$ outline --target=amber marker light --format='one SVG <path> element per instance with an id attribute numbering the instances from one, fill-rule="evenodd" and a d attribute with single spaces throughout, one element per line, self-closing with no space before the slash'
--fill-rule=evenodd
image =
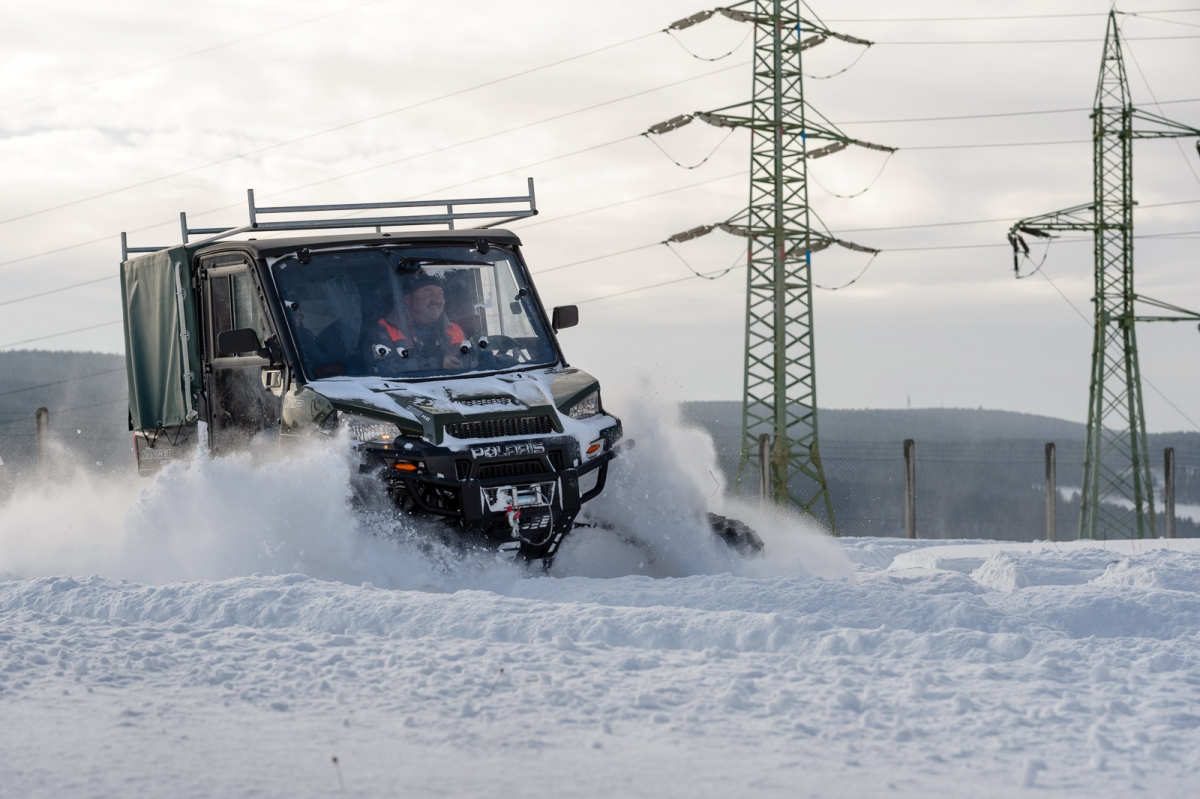
<path id="1" fill-rule="evenodd" d="M 393 468 L 397 470 L 409 472 L 414 472 L 418 470 L 418 466 L 416 464 L 408 462 L 396 462 Z"/>

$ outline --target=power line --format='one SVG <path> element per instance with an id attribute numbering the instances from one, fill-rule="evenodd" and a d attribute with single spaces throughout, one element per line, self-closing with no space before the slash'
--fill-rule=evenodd
<path id="1" fill-rule="evenodd" d="M 914 123 L 938 121 L 970 120 L 979 119 L 999 118 L 1084 112 L 1091 112 L 1093 108 L 1077 107 L 1073 108 L 992 113 L 914 118 L 885 119 L 869 120 L 856 120 L 840 122 L 839 125 L 873 124 Z M 1185 99 L 1166 101 L 1156 104 L 1161 105 L 1200 102 L 1200 98 Z"/>
<path id="2" fill-rule="evenodd" d="M 734 271 L 745 268 L 745 263 L 730 268 L 717 270 L 706 273 L 693 274 L 659 283 L 621 291 L 601 296 L 577 301 L 575 305 L 589 303 L 662 287 L 707 276 Z"/>
<path id="3" fill-rule="evenodd" d="M 1200 426 L 1159 389 L 1156 385 L 1145 376 L 1143 368 L 1142 373 L 1142 380 L 1154 390 L 1163 400 L 1196 429 L 1200 432 Z M 1041 275 L 1080 318 L 1087 327 L 1091 328 L 1092 322 L 1043 271 L 1038 270 Z"/>
<path id="4" fill-rule="evenodd" d="M 1078 44 L 1083 43 L 1094 44 L 1103 42 L 1103 39 L 1087 38 L 1089 39 L 1038 39 L 1016 40 L 951 40 L 929 41 L 876 41 L 875 45 L 917 45 L 921 46 L 936 45 L 1013 45 L 1036 44 Z M 1180 35 L 1176 36 L 1160 36 L 1129 38 L 1123 38 L 1123 41 L 1155 41 L 1200 39 L 1200 35 Z"/>
<path id="5" fill-rule="evenodd" d="M 79 410 L 89 410 L 95 408 L 128 401 L 128 397 L 124 396 L 114 399 L 105 401 L 90 403 L 84 405 L 61 409 L 50 409 L 51 415 L 60 415 Z M 5 421 L 0 421 L 0 426 L 25 422 L 36 418 L 32 415 L 27 413 L 21 418 Z M 79 378 L 71 378 L 74 380 Z"/>
<path id="6" fill-rule="evenodd" d="M 457 184 L 446 186 L 434 190 L 430 193 L 445 191 L 472 183 L 486 180 L 513 172 L 548 163 L 606 147 L 633 139 L 637 138 L 642 134 L 634 134 L 623 137 L 587 147 L 567 153 L 551 157 L 540 161 L 518 166 L 485 176 L 479 177 Z M 53 254 L 67 249 L 71 249 L 95 242 L 86 242 L 57 250 L 45 252 L 6 262 L 0 262 L 0 267 L 21 260 L 27 260 L 45 255 Z M 103 280 L 111 279 L 117 276 L 112 276 L 105 278 L 101 278 L 93 280 L 61 287 L 45 294 L 59 291 L 63 291 Z M 139 232 L 161 226 L 167 223 L 160 223 L 137 229 L 130 232 Z M 41 295 L 31 295 L 26 297 L 14 299 L 3 304 L 6 304 L 18 302 Z M 307 187 L 299 187 L 297 188 L 289 189 L 272 196 L 292 191 Z M 101 241 L 108 241 L 112 237 L 106 237 Z M 12 345 L 0 345 L 1 348 Z"/>
<path id="7" fill-rule="evenodd" d="M 1128 46 L 1129 53 L 1145 86 L 1160 114 L 1160 116 L 1164 116 L 1162 112 L 1162 103 L 1159 103 L 1145 73 L 1141 67 L 1132 48 Z M 1173 138 L 1172 140 L 1183 158 L 1188 169 L 1191 173 L 1198 183 L 1200 183 L 1200 176 L 1192 165 L 1190 159 L 1185 152 L 1181 143 L 1178 138 Z"/>
<path id="8" fill-rule="evenodd" d="M 301 142 L 440 101 L 504 82 L 632 43 L 662 33 L 658 30 L 648 33 L 504 76 L 451 92 L 314 132 L 200 165 L 85 197 L 0 220 L 2 225 L 58 210 L 196 172 L 205 169 Z"/>
<path id="9" fill-rule="evenodd" d="M 715 75 L 746 65 L 739 63 L 698 75 L 581 108 L 470 139 L 379 164 L 281 190 L 265 196 L 274 197 L 343 179 L 455 148 L 560 119 L 612 104 Z M 0 262 L 2 267 L 99 243 L 112 241 L 111 235 Z M 224 210 L 240 207 L 242 203 L 234 203 L 191 214 L 195 218 Z M 131 233 L 139 233 L 169 224 L 174 224 L 176 220 L 168 220 L 127 231 Z M 64 288 L 71 288 L 84 284 L 74 284 Z M 623 141 L 630 137 L 626 137 L 615 141 Z M 23 297 L 12 302 L 22 301 Z"/>
<path id="10" fill-rule="evenodd" d="M 875 232 L 897 230 L 918 229 L 938 227 L 958 226 L 1017 221 L 1018 217 L 986 219 L 931 223 L 852 229 L 845 229 L 839 228 L 839 233 Z M 1195 200 L 1179 201 L 1141 205 L 1136 205 L 1134 210 L 1200 203 L 1200 198 Z"/>
<path id="11" fill-rule="evenodd" d="M 539 275 L 557 271 L 575 266 L 615 257 L 626 254 L 659 246 L 662 242 L 657 241 L 652 243 L 638 246 L 620 251 L 563 264 L 534 272 L 532 274 Z"/>
<path id="12" fill-rule="evenodd" d="M 125 371 L 125 367 L 123 366 L 117 369 L 112 369 L 51 382 L 8 391 L 4 392 L 0 392 L 1 397 L 48 387 L 60 385 L 76 381 Z"/>
<path id="13" fill-rule="evenodd" d="M 1161 19 L 1156 17 L 1147 16 L 1147 14 L 1156 12 L 1117 12 L 1123 15 L 1162 23 L 1180 25 L 1190 27 L 1200 28 L 1198 24 L 1174 20 Z"/>
<path id="14" fill-rule="evenodd" d="M 1070 13 L 1031 15 L 1014 15 L 971 17 L 930 17 L 908 18 L 856 18 L 830 19 L 829 22 L 846 23 L 903 23 L 957 21 L 991 21 L 1093 17 L 1106 17 L 1108 12 L 1087 12 L 1085 13 Z M 1131 15 L 1177 13 L 1188 13 L 1200 11 L 1200 8 L 1175 9 L 1137 12 Z"/>
<path id="15" fill-rule="evenodd" d="M 119 275 L 114 274 L 108 276 L 89 280 L 52 289 L 29 295 L 0 302 L 0 306 L 4 306 L 29 300 L 101 282 L 116 279 Z"/>
<path id="16" fill-rule="evenodd" d="M 1066 140 L 1023 142 L 1010 142 L 950 145 L 929 145 L 905 147 L 899 147 L 898 150 L 909 151 L 942 150 L 957 149 L 977 149 L 1034 146 L 1047 146 L 1071 144 L 1091 143 L 1092 139 L 1086 140 Z"/>
<path id="17" fill-rule="evenodd" d="M 1 111 L 62 94 L 93 86 L 112 80 L 152 69 L 242 43 L 305 25 L 344 13 L 380 3 L 385 0 L 371 0 L 364 3 L 306 19 L 245 37 L 191 52 L 79 84 L 51 91 L 0 106 Z"/>
<path id="18" fill-rule="evenodd" d="M 748 174 L 748 170 L 741 171 L 657 192 L 623 200 L 608 204 L 556 217 L 526 225 L 519 229 L 522 230 L 604 210 L 700 186 Z"/>
<path id="19" fill-rule="evenodd" d="M 102 323 L 46 335 L 6 344 L 0 345 L 0 349 L 5 349 L 11 347 L 34 342 L 99 328 L 118 324 L 122 324 L 122 320 L 115 320 Z"/>

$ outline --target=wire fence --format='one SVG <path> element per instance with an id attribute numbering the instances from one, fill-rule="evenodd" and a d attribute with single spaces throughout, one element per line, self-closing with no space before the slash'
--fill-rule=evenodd
<path id="1" fill-rule="evenodd" d="M 1047 537 L 1046 441 L 958 442 L 916 442 L 916 533 L 919 538 L 971 538 L 1009 540 L 1033 540 Z M 904 536 L 904 465 L 901 442 L 834 442 L 822 445 L 822 461 L 840 534 L 852 536 Z M 1080 441 L 1056 443 L 1056 538 L 1067 541 L 1078 536 L 1083 468 L 1084 444 Z M 1200 537 L 1200 450 L 1189 442 L 1176 448 L 1176 530 L 1179 537 Z M 1158 535 L 1163 533 L 1163 448 L 1151 446 L 1151 469 Z"/>
<path id="2" fill-rule="evenodd" d="M 916 441 L 916 533 L 919 538 L 946 539 L 1036 540 L 1046 537 L 1046 441 L 1004 439 L 987 441 Z M 820 454 L 841 536 L 901 536 L 905 535 L 903 441 L 823 440 Z M 103 472 L 134 469 L 130 438 L 109 402 L 64 408 L 51 416 L 51 432 L 57 447 L 73 456 L 78 465 Z M 1163 534 L 1163 448 L 1175 448 L 1176 530 L 1179 537 L 1200 537 L 1200 434 L 1151 435 L 1151 466 L 1157 533 Z M 1084 449 L 1082 440 L 1056 441 L 1057 503 L 1056 538 L 1067 541 L 1078 536 Z M 36 455 L 35 425 L 32 413 L 21 417 L 5 417 L 16 424 L 0 425 L 0 453 L 9 481 L 32 468 Z M 737 473 L 737 450 L 724 446 L 717 432 L 719 466 L 730 479 Z M 746 496 L 757 491 L 757 474 L 751 469 L 734 490 Z"/>

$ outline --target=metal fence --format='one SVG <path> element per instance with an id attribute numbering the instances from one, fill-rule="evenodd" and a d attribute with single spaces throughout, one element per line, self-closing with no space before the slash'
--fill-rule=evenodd
<path id="1" fill-rule="evenodd" d="M 1046 442 L 1036 441 L 958 442 L 916 442 L 915 447 L 915 535 L 920 538 L 974 538 L 1008 540 L 1034 540 L 1048 537 Z M 839 534 L 853 536 L 905 536 L 905 467 L 903 443 L 841 441 L 822 444 L 822 462 L 834 503 Z M 1078 537 L 1084 447 L 1082 442 L 1064 442 L 1055 446 L 1056 480 L 1052 521 L 1058 541 Z M 1200 538 L 1200 451 L 1184 450 L 1175 452 L 1176 536 Z M 1164 535 L 1164 452 L 1159 449 L 1153 476 L 1157 535 Z"/>
<path id="2" fill-rule="evenodd" d="M 1046 441 L 1027 439 L 1007 439 L 962 441 L 917 441 L 914 446 L 915 535 L 920 538 L 968 538 L 1010 540 L 1031 540 L 1047 538 Z M 821 456 L 841 536 L 905 536 L 906 530 L 904 441 L 859 441 L 834 438 L 821 441 Z M 80 413 L 56 414 L 49 424 L 56 446 L 80 468 L 102 472 L 130 472 L 134 462 L 129 436 L 115 418 L 118 405 Z M 1175 453 L 1176 536 L 1200 538 L 1200 434 L 1150 436 L 1157 535 L 1165 535 L 1163 447 L 1171 446 Z M 0 427 L 0 502 L 12 494 L 22 478 L 37 469 L 35 413 L 29 412 L 5 418 Z M 1055 441 L 1057 474 L 1054 530 L 1058 540 L 1070 540 L 1078 536 L 1084 446 L 1082 440 Z M 709 428 L 717 447 L 721 467 L 729 478 L 737 473 L 739 431 L 730 425 L 728 430 Z M 750 469 L 736 490 L 745 496 L 759 493 L 758 470 Z"/>

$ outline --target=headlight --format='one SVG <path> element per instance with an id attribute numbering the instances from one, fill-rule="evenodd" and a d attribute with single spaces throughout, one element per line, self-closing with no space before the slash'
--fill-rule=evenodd
<path id="1" fill-rule="evenodd" d="M 397 425 L 373 419 L 360 415 L 341 412 L 339 416 L 339 424 L 341 428 L 346 430 L 351 437 L 363 443 L 370 443 L 374 442 L 385 443 L 393 441 L 401 434 Z"/>
<path id="2" fill-rule="evenodd" d="M 569 411 L 569 415 L 572 419 L 581 420 L 593 417 L 601 412 L 599 389 L 597 389 L 572 406 Z"/>

